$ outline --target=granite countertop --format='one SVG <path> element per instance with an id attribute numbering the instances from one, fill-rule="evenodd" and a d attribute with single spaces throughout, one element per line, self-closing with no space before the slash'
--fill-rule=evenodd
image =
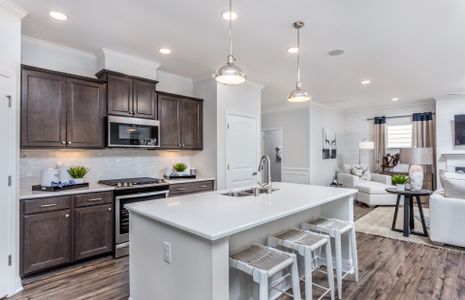
<path id="1" fill-rule="evenodd" d="M 112 191 L 115 189 L 114 187 L 105 185 L 98 184 L 97 182 L 90 182 L 88 187 L 73 189 L 66 190 L 53 192 L 45 191 L 32 191 L 32 187 L 22 188 L 20 189 L 20 193 L 19 200 L 32 199 L 57 196 L 61 196 L 79 194 L 99 192 Z M 168 184 L 175 184 L 215 180 L 215 178 L 204 178 L 198 177 L 200 178 L 180 179 L 174 179 L 166 180 Z"/>

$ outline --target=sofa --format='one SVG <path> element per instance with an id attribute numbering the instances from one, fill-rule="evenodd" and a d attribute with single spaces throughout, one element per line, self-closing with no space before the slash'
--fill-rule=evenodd
<path id="1" fill-rule="evenodd" d="M 393 188 L 391 176 L 387 175 L 379 174 L 371 174 L 371 180 L 364 180 L 357 176 L 347 173 L 339 173 L 337 177 L 339 183 L 342 184 L 342 187 L 349 188 L 353 188 L 358 190 L 358 193 L 356 195 L 356 200 L 365 204 L 369 206 L 388 205 L 396 205 L 397 196 L 398 195 L 386 192 L 386 188 Z"/>

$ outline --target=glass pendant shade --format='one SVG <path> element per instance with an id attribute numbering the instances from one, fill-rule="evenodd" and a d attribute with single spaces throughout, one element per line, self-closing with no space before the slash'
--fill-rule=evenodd
<path id="1" fill-rule="evenodd" d="M 233 55 L 228 55 L 228 59 L 227 64 L 219 68 L 217 72 L 214 75 L 215 80 L 220 83 L 228 85 L 234 85 L 244 83 L 247 79 L 247 77 L 239 66 L 235 64 L 235 59 Z"/>
<path id="2" fill-rule="evenodd" d="M 311 96 L 307 91 L 302 89 L 301 84 L 297 83 L 296 88 L 289 94 L 288 99 L 289 102 L 306 102 L 311 100 Z"/>

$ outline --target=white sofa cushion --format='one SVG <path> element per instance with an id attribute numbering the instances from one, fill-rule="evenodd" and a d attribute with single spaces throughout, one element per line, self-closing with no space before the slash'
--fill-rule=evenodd
<path id="1" fill-rule="evenodd" d="M 389 192 L 386 192 L 386 188 L 393 188 L 393 186 L 384 184 L 382 183 L 371 181 L 359 181 L 356 185 L 355 187 L 359 192 L 369 194 L 386 194 Z"/>
<path id="2" fill-rule="evenodd" d="M 445 196 L 449 198 L 456 198 L 465 199 L 465 174 L 450 172 L 444 172 L 446 173 L 441 174 L 441 182 L 443 185 L 445 193 Z"/>
<path id="3" fill-rule="evenodd" d="M 359 177 L 363 180 L 367 180 L 370 181 L 371 179 L 371 174 L 367 166 L 361 165 L 353 165 L 351 170 L 351 174 Z"/>

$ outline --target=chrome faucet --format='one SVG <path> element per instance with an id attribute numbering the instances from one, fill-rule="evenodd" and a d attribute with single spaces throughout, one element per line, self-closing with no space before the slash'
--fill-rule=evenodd
<path id="1" fill-rule="evenodd" d="M 271 194 L 272 193 L 272 189 L 271 170 L 271 163 L 270 159 L 267 155 L 263 155 L 260 160 L 258 168 L 258 172 L 259 172 L 263 171 L 265 163 L 266 161 L 267 167 L 267 179 L 266 183 L 261 183 L 259 180 L 258 183 L 261 187 L 261 188 L 266 190 L 267 194 Z"/>

